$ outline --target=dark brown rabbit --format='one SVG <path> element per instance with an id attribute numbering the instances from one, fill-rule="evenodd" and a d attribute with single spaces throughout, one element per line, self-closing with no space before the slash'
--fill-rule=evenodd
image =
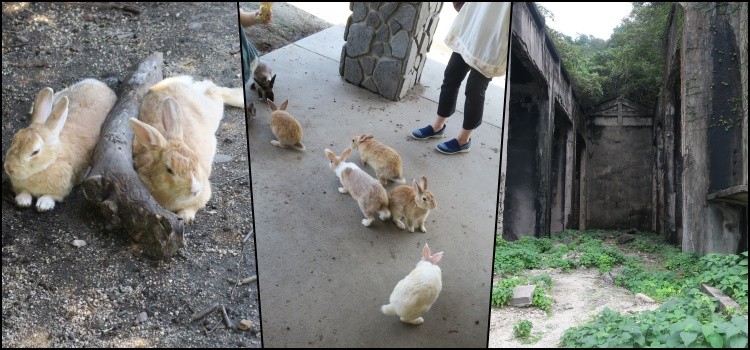
<path id="1" fill-rule="evenodd" d="M 260 62 L 256 68 L 254 72 L 254 81 L 251 85 L 251 89 L 257 91 L 259 96 L 259 100 L 269 100 L 274 101 L 273 85 L 274 85 L 276 75 L 272 73 L 271 68 L 267 64 Z"/>

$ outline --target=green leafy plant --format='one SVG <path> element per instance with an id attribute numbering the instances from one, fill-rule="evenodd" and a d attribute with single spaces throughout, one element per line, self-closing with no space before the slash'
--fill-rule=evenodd
<path id="1" fill-rule="evenodd" d="M 525 319 L 518 322 L 513 325 L 514 336 L 517 338 L 521 338 L 526 339 L 531 335 L 532 328 L 533 326 L 531 322 Z"/>
<path id="2" fill-rule="evenodd" d="M 593 322 L 566 330 L 561 344 L 566 347 L 747 347 L 748 323 L 744 317 L 738 316 L 727 319 L 726 315 L 717 312 L 713 301 L 696 289 L 692 289 L 682 297 L 669 300 L 653 311 L 646 311 L 630 316 L 625 316 L 609 309 L 602 311 Z"/>
<path id="3" fill-rule="evenodd" d="M 494 307 L 501 307 L 507 305 L 511 299 L 513 295 L 513 288 L 519 284 L 519 278 L 515 277 L 511 277 L 513 278 L 501 279 L 499 280 L 493 285 L 491 299 L 491 305 Z"/>

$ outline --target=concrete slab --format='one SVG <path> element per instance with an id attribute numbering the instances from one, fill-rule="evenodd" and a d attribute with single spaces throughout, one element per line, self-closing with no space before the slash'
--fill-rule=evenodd
<path id="1" fill-rule="evenodd" d="M 485 347 L 487 340 L 494 234 L 496 218 L 501 130 L 486 122 L 473 135 L 474 145 L 470 153 L 447 157 L 434 150 L 438 140 L 415 141 L 406 137 L 410 131 L 431 121 L 438 105 L 415 89 L 400 102 L 393 102 L 344 81 L 338 74 L 338 55 L 331 57 L 331 37 L 337 37 L 335 27 L 263 56 L 278 75 L 275 88 L 278 103 L 290 98 L 288 111 L 297 117 L 305 131 L 303 140 L 308 152 L 279 149 L 270 143 L 273 137 L 268 124 L 269 108 L 256 103 L 258 114 L 249 127 L 252 181 L 263 338 L 265 347 L 379 346 L 394 347 L 454 346 Z M 426 220 L 427 233 L 410 233 L 389 222 L 376 221 L 370 229 L 361 225 L 362 214 L 350 195 L 338 193 L 339 181 L 328 166 L 323 150 L 329 148 L 340 154 L 355 134 L 371 133 L 400 153 L 404 163 L 404 176 L 409 179 L 426 175 L 438 206 Z M 380 312 L 396 283 L 415 267 L 426 241 L 434 251 L 446 251 L 440 263 L 443 273 L 443 291 L 420 326 L 405 325 L 395 316 L 386 316 Z M 447 132 L 452 137 L 459 132 L 462 114 L 457 112 L 449 123 Z M 356 151 L 349 161 L 360 162 Z M 445 67 L 426 67 L 423 77 L 431 70 Z M 338 37 L 343 43 L 343 31 Z"/>

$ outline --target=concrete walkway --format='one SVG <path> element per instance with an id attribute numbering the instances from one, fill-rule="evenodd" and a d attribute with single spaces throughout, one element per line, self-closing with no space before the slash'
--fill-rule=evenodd
<path id="1" fill-rule="evenodd" d="M 355 346 L 414 347 L 450 346 L 485 347 L 487 343 L 493 248 L 496 218 L 503 93 L 503 79 L 496 78 L 487 93 L 484 123 L 473 135 L 473 147 L 470 153 L 451 156 L 442 155 L 435 150 L 436 140 L 415 141 L 406 137 L 412 129 L 424 126 L 434 118 L 444 65 L 433 59 L 428 60 L 420 83 L 401 102 L 393 102 L 344 81 L 338 74 L 344 27 L 339 25 L 260 57 L 278 74 L 275 86 L 276 104 L 290 99 L 288 111 L 297 117 L 304 129 L 305 153 L 277 148 L 270 143 L 273 138 L 268 122 L 270 108 L 255 101 L 258 112 L 249 129 L 252 180 L 263 340 L 266 347 L 351 347 Z M 340 154 L 354 135 L 369 133 L 399 151 L 404 163 L 404 177 L 409 180 L 424 175 L 429 178 L 429 189 L 436 195 L 437 207 L 426 221 L 427 233 L 401 231 L 391 222 L 375 221 L 369 229 L 361 225 L 362 215 L 354 198 L 338 192 L 339 181 L 330 169 L 323 150 L 329 148 Z M 419 327 L 401 323 L 397 316 L 385 316 L 379 307 L 387 302 L 394 285 L 415 267 L 425 241 L 435 251 L 446 252 L 440 264 L 443 274 L 443 291 Z M 449 120 L 447 134 L 454 137 L 460 129 L 462 117 L 460 110 Z M 355 151 L 349 160 L 359 164 L 359 156 Z M 463 110 L 463 96 L 458 103 Z M 363 168 L 373 176 L 374 170 Z"/>

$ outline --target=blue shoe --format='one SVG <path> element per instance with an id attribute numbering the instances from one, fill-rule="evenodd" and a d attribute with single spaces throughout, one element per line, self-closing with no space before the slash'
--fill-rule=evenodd
<path id="1" fill-rule="evenodd" d="M 452 154 L 469 152 L 471 144 L 471 138 L 464 146 L 459 146 L 458 142 L 455 138 L 448 141 L 444 142 L 437 145 L 436 147 L 438 151 L 444 154 Z"/>
<path id="2" fill-rule="evenodd" d="M 445 132 L 447 124 L 439 131 L 435 132 L 430 124 L 428 126 L 412 131 L 411 136 L 415 139 L 421 140 L 422 139 L 426 139 L 434 137 L 438 138 L 442 138 Z"/>

